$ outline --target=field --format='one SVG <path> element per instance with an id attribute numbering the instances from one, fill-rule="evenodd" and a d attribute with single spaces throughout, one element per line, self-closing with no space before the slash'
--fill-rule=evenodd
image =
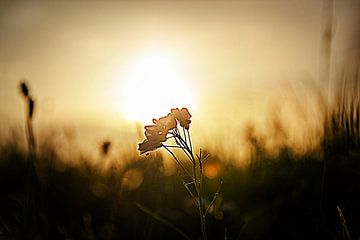
<path id="1" fill-rule="evenodd" d="M 163 155 L 152 153 L 146 156 L 135 153 L 133 159 L 122 159 L 111 160 L 106 157 L 113 150 L 110 142 L 104 142 L 98 149 L 104 161 L 109 163 L 105 169 L 91 163 L 86 155 L 72 153 L 75 164 L 65 163 L 59 153 L 60 146 L 53 144 L 48 140 L 34 148 L 36 139 L 27 137 L 28 147 L 24 149 L 20 144 L 23 133 L 14 131 L 13 135 L 3 141 L 1 145 L 0 176 L 1 191 L 0 212 L 0 237 L 4 239 L 201 239 L 201 230 L 196 204 L 182 185 L 182 176 L 181 171 L 171 175 L 164 174 L 164 162 Z M 250 161 L 240 166 L 221 158 L 222 153 L 209 149 L 210 157 L 204 162 L 203 195 L 204 206 L 209 206 L 209 212 L 206 218 L 206 233 L 209 239 L 357 239 L 360 235 L 358 227 L 360 223 L 359 190 L 360 165 L 359 104 L 357 91 L 350 92 L 344 81 L 338 93 L 338 102 L 331 107 L 323 109 L 324 115 L 323 132 L 318 145 L 311 150 L 299 154 L 285 144 L 279 148 L 276 154 L 267 152 L 264 137 L 255 134 L 253 128 L 249 127 L 247 141 L 252 149 Z M 29 137 L 32 133 L 32 110 L 28 107 L 29 114 L 26 124 Z M 222 180 L 223 183 L 216 198 L 211 201 Z M 275 132 L 281 132 L 280 124 L 273 124 L 279 128 Z M 120 166 L 116 161 L 127 162 Z"/>
<path id="2" fill-rule="evenodd" d="M 315 0 L 292 1 L 287 0 L 189 1 L 140 0 L 136 1 L 49 1 L 43 0 L 11 1 L 1 0 L 0 5 L 0 239 L 18 240 L 79 239 L 90 240 L 115 239 L 133 240 L 159 239 L 212 240 L 313 239 L 360 240 L 360 0 Z"/>

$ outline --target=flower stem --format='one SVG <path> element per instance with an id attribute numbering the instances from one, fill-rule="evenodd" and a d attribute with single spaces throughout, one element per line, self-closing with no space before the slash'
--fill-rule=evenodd
<path id="1" fill-rule="evenodd" d="M 187 182 L 183 181 L 183 185 L 190 195 L 194 200 L 197 206 L 199 206 L 199 203 L 196 197 L 193 193 L 188 186 L 189 185 L 195 183 L 192 181 L 189 183 L 185 183 Z"/>
<path id="2" fill-rule="evenodd" d="M 199 209 L 200 221 L 202 233 L 203 240 L 207 240 L 206 231 L 206 220 L 205 218 L 206 216 L 204 212 L 203 194 L 203 183 L 202 178 L 203 174 L 202 173 L 203 169 L 202 167 L 202 163 L 201 159 L 198 159 L 199 165 L 199 191 L 198 195 L 199 201 Z M 190 142 L 191 144 L 191 141 Z"/>
<path id="3" fill-rule="evenodd" d="M 174 138 L 176 143 L 183 151 L 192 162 L 194 162 L 193 157 L 190 155 L 187 144 L 185 143 L 184 142 L 179 133 L 178 132 L 174 132 L 176 133 L 172 133 L 174 134 Z"/>
<path id="4" fill-rule="evenodd" d="M 177 163 L 186 174 L 191 178 L 191 174 L 187 171 L 177 158 L 174 154 L 169 148 L 164 145 L 163 146 L 172 156 Z"/>
<path id="5" fill-rule="evenodd" d="M 219 184 L 219 185 L 216 192 L 215 192 L 214 196 L 212 200 L 208 206 L 205 211 L 205 216 L 206 216 L 208 212 L 209 212 L 212 205 L 213 205 L 219 194 L 219 192 L 223 183 L 223 182 L 222 180 Z"/>
<path id="6" fill-rule="evenodd" d="M 183 129 L 183 133 L 185 141 L 186 145 L 187 143 L 187 138 L 186 134 L 185 129 L 186 128 L 182 127 Z"/>
<path id="7" fill-rule="evenodd" d="M 180 146 L 176 145 L 164 145 L 163 143 L 163 146 L 166 146 L 168 148 L 182 148 Z"/>
<path id="8" fill-rule="evenodd" d="M 176 128 L 172 133 L 175 141 L 179 148 L 181 148 L 186 155 L 193 164 L 193 176 L 184 168 L 176 157 L 174 153 L 168 148 L 170 146 L 163 145 L 165 149 L 169 152 L 181 168 L 185 171 L 187 175 L 191 177 L 195 187 L 196 195 L 191 192 L 187 185 L 183 183 L 185 188 L 194 199 L 198 207 L 202 236 L 202 240 L 207 240 L 206 231 L 206 212 L 203 200 L 203 176 L 202 155 L 200 150 L 200 156 L 197 157 L 198 159 L 195 158 L 192 150 L 192 146 L 190 134 L 188 130 L 183 128 L 184 138 L 181 136 L 180 131 Z"/>
<path id="9" fill-rule="evenodd" d="M 192 144 L 190 134 L 188 128 L 187 131 L 190 147 L 192 153 Z"/>

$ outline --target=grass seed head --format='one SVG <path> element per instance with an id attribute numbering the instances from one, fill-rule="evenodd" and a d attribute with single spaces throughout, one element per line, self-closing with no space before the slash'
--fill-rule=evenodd
<path id="1" fill-rule="evenodd" d="M 20 89 L 21 93 L 24 97 L 28 97 L 29 95 L 29 88 L 25 81 L 26 80 L 22 80 L 20 84 Z"/>

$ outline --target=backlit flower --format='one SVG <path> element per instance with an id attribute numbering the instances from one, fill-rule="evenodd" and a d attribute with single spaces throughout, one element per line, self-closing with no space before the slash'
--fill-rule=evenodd
<path id="1" fill-rule="evenodd" d="M 162 145 L 161 141 L 157 141 L 159 140 L 155 138 L 149 138 L 151 139 L 146 139 L 141 143 L 139 145 L 138 149 L 140 152 L 140 154 L 146 153 L 146 152 L 154 150 L 157 148 L 160 148 Z"/>
<path id="2" fill-rule="evenodd" d="M 191 114 L 189 112 L 187 108 L 183 108 L 180 110 L 177 108 L 173 109 L 171 109 L 171 112 L 179 123 L 180 125 L 181 126 L 185 128 L 185 129 L 189 129 L 189 125 L 191 122 L 190 117 L 191 119 Z"/>
<path id="3" fill-rule="evenodd" d="M 167 141 L 167 135 L 169 131 L 177 127 L 178 122 L 183 128 L 189 129 L 190 120 L 191 116 L 189 112 L 185 107 L 180 110 L 177 108 L 172 110 L 167 116 L 161 117 L 158 119 L 153 119 L 154 125 L 149 125 L 145 126 L 145 134 L 146 138 L 143 142 L 139 144 L 139 150 L 141 154 L 154 150 L 161 147 L 163 142 Z"/>
<path id="4" fill-rule="evenodd" d="M 157 121 L 157 119 L 153 119 L 153 123 L 157 125 L 159 125 L 163 128 L 168 131 L 169 130 L 176 128 L 177 123 L 175 118 L 173 114 L 169 113 L 167 116 L 159 118 Z"/>
<path id="5" fill-rule="evenodd" d="M 145 127 L 145 135 L 147 139 L 152 139 L 161 142 L 166 141 L 166 137 L 167 133 L 166 129 L 161 125 L 148 125 L 146 126 Z"/>

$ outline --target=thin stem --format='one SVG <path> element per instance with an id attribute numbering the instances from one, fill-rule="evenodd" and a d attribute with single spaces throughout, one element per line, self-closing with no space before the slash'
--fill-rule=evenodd
<path id="1" fill-rule="evenodd" d="M 168 148 L 183 148 L 181 146 L 175 145 L 164 145 L 163 143 L 163 146 L 166 146 Z"/>
<path id="2" fill-rule="evenodd" d="M 28 118 L 26 123 L 27 125 L 27 134 L 28 146 L 29 156 L 32 162 L 35 158 L 35 139 L 32 124 L 32 120 L 29 118 Z"/>
<path id="3" fill-rule="evenodd" d="M 183 184 L 186 189 L 193 198 L 198 206 L 198 208 L 200 219 L 201 228 L 202 236 L 203 240 L 207 240 L 206 231 L 206 216 L 204 204 L 203 199 L 203 179 L 202 156 L 202 152 L 200 149 L 200 155 L 197 155 L 198 160 L 197 162 L 195 158 L 193 152 L 190 134 L 188 129 L 183 128 L 184 138 L 182 137 L 178 128 L 175 128 L 170 134 L 172 135 L 176 143 L 183 151 L 193 164 L 193 176 L 191 176 L 189 172 L 182 166 L 172 151 L 165 145 L 163 145 L 166 150 L 172 155 L 174 159 L 178 164 L 192 179 L 195 187 L 196 195 L 190 190 L 187 184 L 183 182 Z"/>
<path id="4" fill-rule="evenodd" d="M 185 140 L 186 145 L 187 143 L 187 137 L 185 132 L 185 128 L 183 127 L 182 126 L 184 138 Z"/>
<path id="5" fill-rule="evenodd" d="M 147 214 L 151 216 L 156 220 L 160 222 L 174 230 L 179 234 L 185 239 L 190 240 L 190 237 L 187 235 L 177 227 L 168 221 L 163 218 L 158 214 L 153 212 L 139 203 L 135 202 L 135 206 L 136 205 L 138 209 Z"/>
<path id="6" fill-rule="evenodd" d="M 193 181 L 189 183 L 187 183 L 184 181 L 183 180 L 183 184 L 185 188 L 193 199 L 198 206 L 199 204 L 199 203 L 197 199 L 196 198 L 196 197 L 192 192 L 188 186 L 189 185 L 194 183 Z"/>
<path id="7" fill-rule="evenodd" d="M 174 129 L 175 135 L 179 140 L 180 141 L 181 141 L 184 147 L 188 150 L 188 146 L 186 140 L 184 142 L 184 138 L 182 137 L 178 128 L 176 128 Z M 184 136 L 185 138 L 185 135 Z"/>
<path id="8" fill-rule="evenodd" d="M 182 145 L 184 144 L 176 138 L 175 137 L 176 141 L 176 142 L 180 147 L 189 159 L 193 162 L 193 161 L 190 154 L 186 151 L 186 146 Z"/>
<path id="9" fill-rule="evenodd" d="M 201 161 L 203 162 L 209 158 L 210 156 L 208 153 L 204 158 L 203 157 Z"/>
<path id="10" fill-rule="evenodd" d="M 186 150 L 187 150 L 187 146 L 185 145 L 184 145 L 183 141 L 180 140 L 182 140 L 181 136 L 179 137 L 180 136 L 176 136 L 174 137 L 176 144 L 177 144 L 181 147 L 179 148 L 182 148 L 183 151 L 192 162 L 194 162 L 193 158 L 191 156 Z"/>
<path id="11" fill-rule="evenodd" d="M 192 153 L 192 144 L 190 134 L 188 129 L 187 128 L 188 137 L 191 151 Z"/>
<path id="12" fill-rule="evenodd" d="M 343 227 L 343 234 L 346 233 L 347 239 L 350 240 L 351 240 L 351 237 L 347 227 L 346 221 L 341 209 L 338 205 L 337 208 L 337 210 Z M 344 237 L 343 237 L 344 239 L 346 238 Z"/>
<path id="13" fill-rule="evenodd" d="M 236 239 L 236 240 L 240 240 L 241 237 L 248 225 L 248 221 L 246 220 L 243 226 L 242 227 L 242 228 Z"/>
<path id="14" fill-rule="evenodd" d="M 164 145 L 162 145 L 172 156 L 177 163 L 187 175 L 191 178 L 192 178 L 191 174 L 186 170 L 174 154 L 171 150 Z"/>
<path id="15" fill-rule="evenodd" d="M 179 133 L 179 139 L 183 144 L 186 149 L 189 153 L 193 153 L 192 152 L 188 145 L 186 141 L 184 141 L 184 140 Z"/>
<path id="16" fill-rule="evenodd" d="M 204 215 L 201 215 L 201 220 L 200 218 L 201 222 L 201 228 L 202 232 L 203 240 L 207 240 L 206 232 L 206 228 L 205 224 L 206 220 Z"/>
<path id="17" fill-rule="evenodd" d="M 205 217 L 209 211 L 211 207 L 214 203 L 218 196 L 220 190 L 223 183 L 223 182 L 222 180 L 219 184 L 219 185 L 216 192 L 215 192 L 214 196 L 212 200 L 208 206 L 205 212 Z"/>
<path id="18" fill-rule="evenodd" d="M 179 136 L 179 140 L 187 151 L 189 153 L 190 157 L 188 156 L 194 163 L 195 161 L 195 160 L 191 147 L 190 149 L 188 145 L 181 136 Z"/>
<path id="19" fill-rule="evenodd" d="M 203 176 L 202 171 L 203 171 L 201 159 L 198 159 L 199 165 L 199 190 L 198 194 L 199 200 L 199 212 L 200 216 L 202 233 L 203 237 L 203 240 L 207 240 L 206 233 L 206 222 L 204 210 L 204 205 L 202 197 L 203 193 L 203 189 L 202 178 Z M 191 143 L 191 141 L 189 138 L 189 142 Z"/>

